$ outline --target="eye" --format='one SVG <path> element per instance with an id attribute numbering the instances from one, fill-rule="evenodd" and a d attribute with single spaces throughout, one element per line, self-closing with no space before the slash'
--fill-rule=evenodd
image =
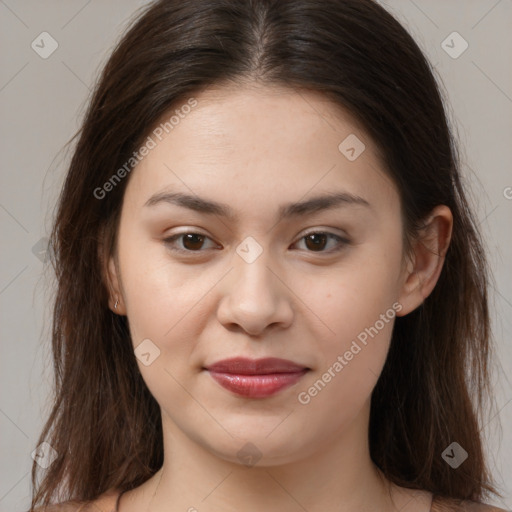
<path id="1" fill-rule="evenodd" d="M 315 231 L 308 233 L 299 240 L 301 241 L 305 240 L 306 247 L 311 250 L 307 252 L 323 252 L 328 253 L 340 251 L 346 245 L 350 243 L 350 242 L 347 238 L 341 237 L 332 233 L 319 231 Z M 323 250 L 327 244 L 325 240 L 334 239 L 337 243 L 333 245 L 335 245 L 334 249 L 327 250 Z"/>
<path id="2" fill-rule="evenodd" d="M 186 232 L 184 233 L 177 234 L 163 240 L 168 247 L 173 251 L 180 252 L 199 252 L 203 245 L 205 240 L 212 240 L 205 235 L 200 233 L 190 232 Z M 183 248 L 178 248 L 174 246 L 175 242 L 182 237 Z"/>
<path id="3" fill-rule="evenodd" d="M 338 251 L 351 242 L 348 239 L 328 232 L 318 231 L 313 231 L 301 237 L 300 241 L 305 241 L 306 247 L 310 250 L 307 252 L 320 252 L 329 253 Z M 204 234 L 193 232 L 186 232 L 184 233 L 176 234 L 163 240 L 168 248 L 173 251 L 184 253 L 203 252 L 205 240 L 212 240 Z M 328 240 L 335 240 L 334 249 L 324 250 Z M 175 246 L 177 240 L 182 239 L 182 247 Z"/>

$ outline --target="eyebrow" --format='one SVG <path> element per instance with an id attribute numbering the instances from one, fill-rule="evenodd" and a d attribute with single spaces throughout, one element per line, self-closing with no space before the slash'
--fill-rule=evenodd
<path id="1" fill-rule="evenodd" d="M 340 207 L 349 206 L 362 206 L 372 208 L 368 201 L 361 197 L 348 192 L 335 192 L 317 196 L 301 202 L 289 203 L 280 206 L 277 217 L 279 221 L 290 218 L 303 216 L 321 211 L 329 210 Z M 150 207 L 163 203 L 170 204 L 182 207 L 208 215 L 214 215 L 223 217 L 235 223 L 239 219 L 233 208 L 226 204 L 220 203 L 193 195 L 189 195 L 181 192 L 160 192 L 150 197 L 143 206 Z"/>

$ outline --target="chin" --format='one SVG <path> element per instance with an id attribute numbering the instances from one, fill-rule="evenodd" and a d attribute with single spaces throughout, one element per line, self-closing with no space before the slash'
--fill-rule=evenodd
<path id="1" fill-rule="evenodd" d="M 226 435 L 217 440 L 210 437 L 202 437 L 200 442 L 204 448 L 219 458 L 245 467 L 269 467 L 292 463 L 304 457 L 307 451 L 314 451 L 313 439 L 309 445 L 306 438 L 301 437 L 301 428 L 293 431 L 289 428 L 280 430 L 279 421 L 273 421 L 271 428 L 261 428 L 249 423 L 240 426 L 237 430 L 226 428 L 233 436 Z"/>

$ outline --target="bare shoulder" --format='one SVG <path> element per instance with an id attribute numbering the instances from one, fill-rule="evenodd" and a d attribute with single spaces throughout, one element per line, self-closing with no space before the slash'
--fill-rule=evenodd
<path id="1" fill-rule="evenodd" d="M 463 505 L 468 512 L 509 512 L 511 511 L 491 505 L 485 504 L 469 501 L 463 503 Z"/>
<path id="2" fill-rule="evenodd" d="M 86 512 L 87 508 L 87 504 L 71 501 L 62 503 L 49 505 L 45 507 L 38 507 L 34 509 L 34 512 Z"/>
<path id="3" fill-rule="evenodd" d="M 511 512 L 508 510 L 490 505 L 468 500 L 457 500 L 453 499 L 436 497 L 432 504 L 431 512 Z"/>
<path id="4" fill-rule="evenodd" d="M 49 505 L 45 507 L 39 507 L 34 509 L 34 512 L 111 512 L 115 510 L 117 498 L 119 495 L 120 491 L 115 489 L 111 489 L 100 495 L 97 499 L 86 501 L 82 501 L 72 500 L 56 504 Z"/>
<path id="5" fill-rule="evenodd" d="M 34 512 L 100 512 L 110 512 L 114 509 L 99 509 L 96 505 L 96 501 L 88 502 L 82 502 L 70 501 L 61 503 L 49 505 L 46 507 L 38 507 L 34 509 Z"/>

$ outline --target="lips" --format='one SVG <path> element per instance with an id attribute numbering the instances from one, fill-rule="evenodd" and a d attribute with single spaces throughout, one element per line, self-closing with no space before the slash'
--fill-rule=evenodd
<path id="1" fill-rule="evenodd" d="M 214 380 L 224 388 L 240 396 L 252 398 L 263 398 L 271 396 L 298 382 L 309 369 L 292 361 L 276 358 L 251 359 L 241 358 L 233 358 L 220 361 L 209 366 L 206 369 Z"/>

